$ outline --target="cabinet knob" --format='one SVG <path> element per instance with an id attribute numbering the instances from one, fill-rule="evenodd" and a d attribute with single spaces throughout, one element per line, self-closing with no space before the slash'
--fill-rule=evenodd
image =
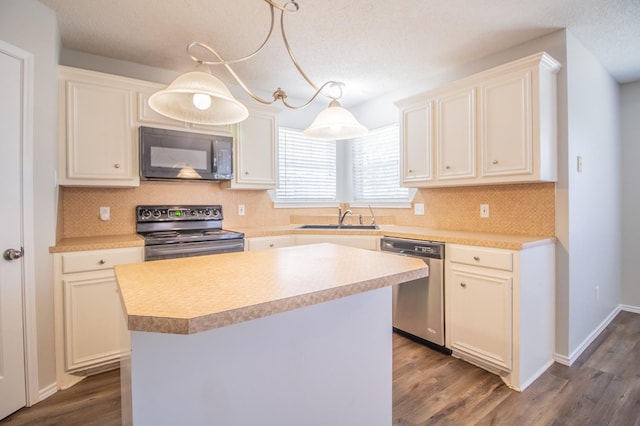
<path id="1" fill-rule="evenodd" d="M 494 160 L 493 159 L 492 164 L 496 165 L 494 164 L 498 164 L 498 160 Z"/>
<path id="2" fill-rule="evenodd" d="M 102 265 L 106 264 L 106 261 L 104 259 L 100 259 L 102 260 L 99 260 L 99 264 Z"/>
<path id="3" fill-rule="evenodd" d="M 249 175 L 249 171 L 245 171 L 244 173 L 245 175 Z"/>
<path id="4" fill-rule="evenodd" d="M 478 262 L 480 261 L 480 257 L 478 256 L 474 256 L 473 259 Z"/>
<path id="5" fill-rule="evenodd" d="M 447 169 L 447 170 L 451 168 L 448 164 L 446 167 L 445 165 L 445 169 Z"/>
<path id="6" fill-rule="evenodd" d="M 461 287 L 466 288 L 467 285 L 465 284 L 467 283 L 461 282 L 460 285 Z"/>
<path id="7" fill-rule="evenodd" d="M 413 173 L 413 170 L 409 169 L 408 171 L 409 173 Z"/>
<path id="8" fill-rule="evenodd" d="M 119 168 L 121 167 L 119 163 L 115 163 L 117 164 L 114 164 L 114 168 L 118 169 Z"/>
<path id="9" fill-rule="evenodd" d="M 273 248 L 274 246 L 273 242 L 272 244 L 271 242 L 269 245 L 270 248 Z"/>

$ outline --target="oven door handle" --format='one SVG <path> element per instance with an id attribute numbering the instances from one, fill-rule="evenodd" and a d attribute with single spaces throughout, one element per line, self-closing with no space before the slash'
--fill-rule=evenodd
<path id="1" fill-rule="evenodd" d="M 174 244 L 146 246 L 146 260 L 155 260 L 165 258 L 173 258 L 186 257 L 199 254 L 212 254 L 229 252 L 234 251 L 243 251 L 244 247 L 244 239 L 234 239 L 232 240 L 222 240 L 216 241 L 214 245 L 209 242 L 204 242 L 180 244 Z"/>

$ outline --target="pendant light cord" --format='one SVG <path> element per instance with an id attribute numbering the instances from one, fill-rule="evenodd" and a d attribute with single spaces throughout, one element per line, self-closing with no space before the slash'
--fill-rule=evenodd
<path id="1" fill-rule="evenodd" d="M 272 104 L 280 100 L 288 109 L 301 109 L 306 107 L 312 103 L 320 94 L 335 101 L 342 97 L 344 84 L 336 81 L 328 81 L 318 87 L 305 73 L 296 59 L 286 36 L 284 20 L 285 12 L 290 13 L 294 13 L 299 10 L 299 6 L 296 0 L 289 1 L 282 6 L 272 0 L 263 0 L 270 5 L 271 22 L 269 31 L 266 38 L 258 48 L 253 52 L 245 56 L 231 60 L 226 60 L 212 47 L 200 42 L 192 42 L 187 47 L 187 51 L 191 59 L 200 64 L 207 65 L 223 65 L 231 75 L 243 89 L 250 96 L 257 101 L 264 104 Z M 257 95 L 250 89 L 245 84 L 229 65 L 242 62 L 254 57 L 263 50 L 267 42 L 272 37 L 275 21 L 275 9 L 280 10 L 280 25 L 282 37 L 288 54 L 291 60 L 299 73 L 304 79 L 315 91 L 312 97 L 305 103 L 297 106 L 289 104 L 286 100 L 287 96 L 286 92 L 279 87 L 273 92 L 273 100 L 269 101 Z M 197 48 L 205 50 L 215 56 L 219 60 L 215 61 L 204 60 L 202 57 L 196 55 L 194 51 Z M 338 88 L 337 95 L 328 94 L 324 90 L 327 88 Z"/>

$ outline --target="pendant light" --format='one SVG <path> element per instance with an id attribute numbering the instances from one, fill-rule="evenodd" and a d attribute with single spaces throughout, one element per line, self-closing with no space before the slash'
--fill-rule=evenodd
<path id="1" fill-rule="evenodd" d="M 199 124 L 214 124 L 223 125 L 236 123 L 242 121 L 248 117 L 248 109 L 235 98 L 221 80 L 207 72 L 198 70 L 180 75 L 167 88 L 153 94 L 149 99 L 149 106 L 157 112 L 172 119 Z"/>
<path id="2" fill-rule="evenodd" d="M 303 133 L 305 136 L 322 139 L 335 139 L 333 140 L 357 138 L 364 135 L 368 132 L 367 128 L 360 124 L 350 112 L 341 106 L 337 100 L 332 100 L 328 107 L 319 114 L 312 123 Z"/>
<path id="3" fill-rule="evenodd" d="M 284 23 L 285 13 L 295 13 L 300 9 L 297 0 L 291 0 L 281 5 L 274 0 L 263 0 L 270 6 L 271 26 L 266 38 L 254 52 L 243 57 L 231 60 L 225 60 L 211 46 L 198 42 L 192 42 L 186 47 L 190 58 L 199 64 L 200 68 L 194 71 L 180 75 L 167 88 L 153 94 L 149 100 L 150 107 L 158 113 L 174 119 L 192 123 L 214 125 L 224 125 L 240 122 L 248 117 L 248 111 L 244 105 L 234 98 L 227 87 L 207 69 L 202 71 L 202 66 L 223 65 L 234 79 L 251 98 L 263 104 L 272 104 L 280 100 L 288 109 L 300 109 L 308 107 L 320 94 L 332 100 L 328 107 L 319 114 L 304 134 L 315 138 L 340 140 L 354 138 L 367 133 L 367 129 L 357 121 L 353 115 L 339 104 L 337 100 L 342 97 L 344 84 L 334 81 L 327 81 L 319 87 L 306 75 L 297 61 L 287 40 Z M 272 100 L 262 99 L 246 86 L 230 66 L 232 64 L 248 60 L 262 51 L 273 33 L 275 21 L 275 10 L 280 11 L 280 27 L 283 41 L 290 59 L 299 73 L 315 92 L 305 104 L 295 106 L 288 103 L 286 92 L 280 88 L 275 89 Z M 215 56 L 216 60 L 205 60 L 196 50 Z"/>

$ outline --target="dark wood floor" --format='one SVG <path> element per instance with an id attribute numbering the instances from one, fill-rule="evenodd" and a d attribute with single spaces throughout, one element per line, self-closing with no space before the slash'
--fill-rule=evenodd
<path id="1" fill-rule="evenodd" d="M 609 425 L 640 426 L 640 315 L 622 311 L 609 326 L 570 368 L 555 364 L 525 391 L 518 393 L 507 388 L 498 377 L 464 362 L 431 350 L 394 333 L 393 400 L 393 426 L 441 425 Z M 120 425 L 120 404 L 119 371 L 112 371 L 91 377 L 69 389 L 58 393 L 33 407 L 23 409 L 2 421 L 0 425 L 98 425 L 103 426 Z"/>

